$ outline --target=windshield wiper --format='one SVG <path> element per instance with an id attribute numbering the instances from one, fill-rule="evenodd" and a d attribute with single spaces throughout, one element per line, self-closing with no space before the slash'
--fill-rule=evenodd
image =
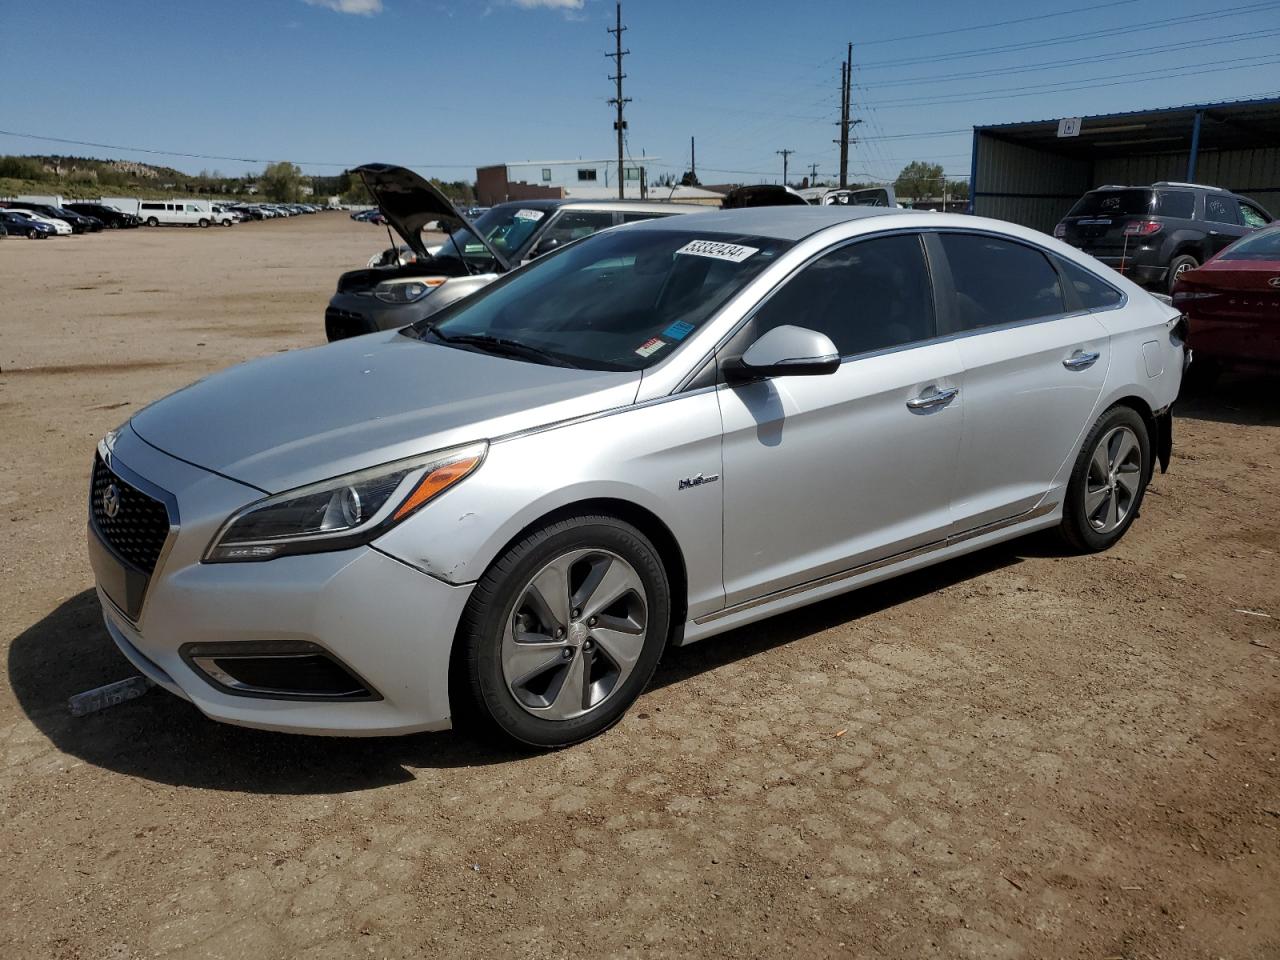
<path id="1" fill-rule="evenodd" d="M 544 362 L 559 366 L 578 368 L 578 365 L 555 353 L 511 339 L 487 334 L 464 334 L 448 335 L 433 327 L 428 327 L 429 332 L 445 343 L 476 347 L 481 350 L 501 355 Z"/>

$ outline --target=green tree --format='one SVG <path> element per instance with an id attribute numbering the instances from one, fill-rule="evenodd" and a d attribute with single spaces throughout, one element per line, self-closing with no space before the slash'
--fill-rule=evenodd
<path id="1" fill-rule="evenodd" d="M 298 202 L 303 175 L 301 169 L 293 163 L 283 161 L 267 165 L 259 181 L 261 190 L 269 200 L 279 202 Z"/>
<path id="2" fill-rule="evenodd" d="M 948 180 L 947 193 L 949 199 L 967 200 L 969 196 L 969 185 L 967 181 L 963 180 Z"/>
<path id="3" fill-rule="evenodd" d="M 944 178 L 942 165 L 931 164 L 920 161 L 912 161 L 903 168 L 894 183 L 894 190 L 898 197 L 914 200 L 941 194 L 942 182 Z"/>

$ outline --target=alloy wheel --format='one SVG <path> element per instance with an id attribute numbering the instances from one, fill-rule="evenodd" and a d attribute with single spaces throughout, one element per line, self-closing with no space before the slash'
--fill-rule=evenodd
<path id="1" fill-rule="evenodd" d="M 633 566 L 615 553 L 599 549 L 579 549 L 564 554 L 547 563 L 523 587 L 504 627 L 501 660 L 504 680 L 517 703 L 533 716 L 556 721 L 569 720 L 595 711 L 624 685 L 644 650 L 649 609 L 644 584 Z"/>
<path id="2" fill-rule="evenodd" d="M 1099 533 L 1109 533 L 1124 523 L 1132 510 L 1141 489 L 1142 451 L 1138 438 L 1130 427 L 1121 425 L 1103 434 L 1091 456 L 1085 484 L 1084 506 L 1087 519 L 1092 528 Z"/>

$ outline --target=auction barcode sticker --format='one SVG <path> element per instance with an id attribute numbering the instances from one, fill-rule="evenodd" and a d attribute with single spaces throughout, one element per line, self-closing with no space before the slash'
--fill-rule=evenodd
<path id="1" fill-rule="evenodd" d="M 536 221 L 542 219 L 544 215 L 544 211 L 528 209 L 520 209 L 514 215 L 516 219 Z"/>
<path id="2" fill-rule="evenodd" d="M 722 242 L 707 240 L 694 240 L 674 252 L 678 254 L 700 256 L 723 260 L 738 263 L 743 261 L 758 252 L 758 248 Z"/>

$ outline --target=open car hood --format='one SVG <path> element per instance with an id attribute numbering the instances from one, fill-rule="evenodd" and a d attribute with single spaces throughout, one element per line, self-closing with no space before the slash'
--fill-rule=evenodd
<path id="1" fill-rule="evenodd" d="M 387 164 L 371 163 L 356 168 L 354 172 L 359 174 L 389 224 L 421 260 L 430 258 L 421 235 L 424 226 L 433 221 L 441 221 L 450 232 L 465 227 L 479 240 L 504 271 L 511 269 L 508 262 L 438 188 L 416 173 L 406 168 Z"/>

